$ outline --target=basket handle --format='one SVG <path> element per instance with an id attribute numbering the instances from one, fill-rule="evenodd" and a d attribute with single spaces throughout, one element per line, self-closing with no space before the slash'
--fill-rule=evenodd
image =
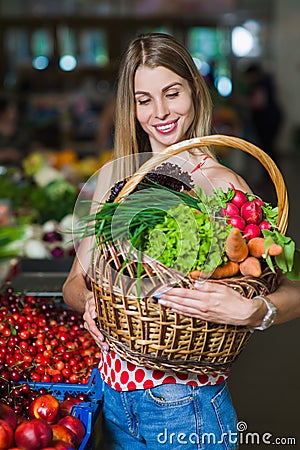
<path id="1" fill-rule="evenodd" d="M 278 202 L 278 220 L 277 225 L 280 232 L 285 233 L 288 225 L 288 213 L 289 207 L 287 191 L 283 177 L 280 171 L 270 156 L 261 149 L 253 144 L 243 139 L 231 136 L 219 135 L 209 135 L 211 136 L 198 137 L 176 143 L 166 148 L 159 153 L 155 154 L 138 169 L 129 179 L 119 194 L 115 201 L 117 201 L 122 197 L 129 195 L 146 174 L 154 168 L 166 160 L 171 156 L 176 155 L 186 150 L 197 147 L 220 146 L 227 146 L 233 148 L 239 149 L 253 156 L 258 159 L 267 171 L 274 185 Z"/>

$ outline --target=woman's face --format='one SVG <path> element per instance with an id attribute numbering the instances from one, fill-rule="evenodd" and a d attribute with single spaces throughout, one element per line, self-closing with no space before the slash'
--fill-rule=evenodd
<path id="1" fill-rule="evenodd" d="M 144 131 L 148 134 L 153 152 L 159 152 L 164 148 L 180 141 L 184 139 L 194 117 L 194 108 L 191 95 L 191 91 L 188 82 L 167 68 L 160 66 L 153 69 L 142 65 L 137 71 L 135 77 L 134 84 L 136 108 L 136 117 Z"/>

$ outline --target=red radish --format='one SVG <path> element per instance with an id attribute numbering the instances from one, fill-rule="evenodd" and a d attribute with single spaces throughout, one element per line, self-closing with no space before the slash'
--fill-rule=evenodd
<path id="1" fill-rule="evenodd" d="M 240 213 L 240 211 L 238 207 L 232 203 L 230 202 L 229 201 L 226 205 L 226 207 L 222 209 L 222 215 L 225 216 L 232 216 L 239 215 Z"/>
<path id="2" fill-rule="evenodd" d="M 231 202 L 239 208 L 248 200 L 246 195 L 243 191 L 233 188 L 235 193 L 234 192 L 234 196 L 231 200 Z"/>
<path id="3" fill-rule="evenodd" d="M 259 206 L 264 206 L 265 202 L 264 204 L 264 201 L 259 198 L 256 198 L 252 201 L 254 202 Z"/>
<path id="4" fill-rule="evenodd" d="M 256 237 L 259 237 L 261 233 L 261 230 L 259 226 L 255 224 L 248 224 L 244 229 L 244 235 L 242 236 L 248 240 L 252 239 Z"/>
<path id="5" fill-rule="evenodd" d="M 258 224 L 262 221 L 262 210 L 260 206 L 255 203 L 255 201 L 247 201 L 241 208 L 241 213 L 242 217 L 246 220 L 247 223 Z"/>
<path id="6" fill-rule="evenodd" d="M 271 224 L 269 222 L 265 221 L 261 221 L 259 224 L 259 226 L 261 230 L 265 229 L 269 230 L 271 228 Z"/>
<path id="7" fill-rule="evenodd" d="M 232 225 L 233 227 L 237 228 L 242 231 L 244 230 L 246 223 L 244 219 L 240 216 L 239 215 L 235 215 L 233 216 L 232 216 L 227 219 L 227 223 Z"/>

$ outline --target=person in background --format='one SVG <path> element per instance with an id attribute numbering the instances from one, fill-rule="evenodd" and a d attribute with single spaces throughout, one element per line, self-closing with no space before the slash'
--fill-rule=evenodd
<path id="1" fill-rule="evenodd" d="M 94 297 L 89 287 L 89 278 L 92 237 L 82 239 L 72 267 L 63 287 L 63 294 L 66 304 L 83 313 L 86 327 L 102 349 L 102 358 L 99 368 L 104 384 L 103 423 L 104 442 L 101 448 L 118 450 L 122 449 L 149 450 L 162 449 L 157 437 L 166 430 L 174 439 L 172 448 L 179 449 L 183 446 L 176 440 L 182 436 L 198 436 L 198 442 L 187 441 L 185 449 L 236 449 L 239 443 L 229 439 L 229 432 L 236 433 L 237 418 L 226 383 L 228 373 L 204 376 L 192 373 L 176 373 L 171 370 L 158 371 L 128 363 L 119 355 L 109 349 L 95 322 L 96 314 Z M 211 134 L 212 102 L 206 85 L 186 48 L 170 35 L 154 33 L 135 38 L 129 45 L 121 60 L 116 101 L 115 132 L 115 159 L 144 152 L 158 153 L 167 147 L 183 140 Z M 249 300 L 225 287 L 217 287 L 208 281 L 194 291 L 173 289 L 160 298 L 159 302 L 172 302 L 174 297 L 184 297 L 187 314 L 192 309 L 194 314 L 213 318 L 216 322 L 241 323 L 253 327 L 260 326 L 266 315 L 266 302 L 261 299 Z M 185 151 L 180 155 L 183 165 L 188 161 L 195 167 L 200 163 L 206 178 L 212 180 L 214 187 L 227 188 L 231 183 L 242 190 L 249 192 L 249 187 L 244 180 L 228 168 L 221 165 L 209 149 Z M 283 280 L 278 292 L 269 296 L 278 306 L 278 320 L 288 320 L 293 315 L 286 310 L 285 297 L 294 298 L 292 305 L 300 304 L 299 294 L 294 286 Z M 112 165 L 106 165 L 100 171 L 93 199 L 100 201 L 107 196 L 111 188 Z M 214 434 L 216 441 L 213 445 L 200 439 L 208 433 Z M 195 184 L 202 182 L 197 171 L 193 173 Z M 180 309 L 176 301 L 174 307 Z M 300 315 L 300 306 L 296 308 Z"/>
<path id="2" fill-rule="evenodd" d="M 275 84 L 271 75 L 264 70 L 260 64 L 254 63 L 249 66 L 243 73 L 246 87 L 244 108 L 249 111 L 250 127 L 253 126 L 253 138 L 257 145 L 270 155 L 273 160 L 278 164 L 278 154 L 277 141 L 283 121 L 283 113 L 278 98 Z"/>

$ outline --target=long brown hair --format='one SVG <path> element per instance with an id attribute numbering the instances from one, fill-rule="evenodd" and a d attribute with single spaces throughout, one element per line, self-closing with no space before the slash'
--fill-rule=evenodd
<path id="1" fill-rule="evenodd" d="M 185 47 L 172 36 L 161 33 L 152 33 L 150 34 L 142 35 L 132 40 L 122 58 L 120 67 L 116 100 L 115 133 L 115 157 L 118 158 L 139 153 L 152 151 L 148 137 L 137 121 L 135 112 L 136 108 L 134 94 L 134 80 L 137 69 L 142 65 L 152 68 L 160 66 L 167 68 L 188 81 L 191 91 L 195 114 L 194 119 L 187 133 L 186 139 L 211 134 L 212 101 L 205 81 L 199 72 L 190 54 Z"/>

